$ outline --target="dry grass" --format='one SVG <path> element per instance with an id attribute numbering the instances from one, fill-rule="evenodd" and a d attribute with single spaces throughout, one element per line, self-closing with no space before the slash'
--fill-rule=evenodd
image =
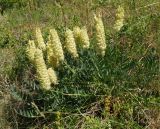
<path id="1" fill-rule="evenodd" d="M 7 89 L 9 88 L 8 85 L 7 79 L 8 80 L 7 74 L 9 71 L 11 69 L 14 58 L 14 53 L 12 48 L 6 48 L 4 49 L 0 49 L 0 63 L 1 61 L 0 66 L 0 128 L 3 129 L 10 129 L 9 124 L 6 119 L 7 114 L 6 109 L 10 101 L 10 96 Z"/>

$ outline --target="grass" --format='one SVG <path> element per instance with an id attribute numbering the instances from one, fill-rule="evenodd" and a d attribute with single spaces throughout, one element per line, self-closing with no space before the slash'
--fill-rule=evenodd
<path id="1" fill-rule="evenodd" d="M 10 100 L 10 96 L 8 92 L 8 88 L 11 88 L 9 87 L 8 86 L 8 81 L 7 83 L 8 78 L 8 74 L 10 71 L 13 64 L 14 56 L 13 48 L 0 48 L 0 63 L 1 61 L 0 68 L 0 128 L 9 128 L 9 124 L 10 125 L 6 118 L 7 113 L 6 111 L 6 107 L 8 107 Z"/>
<path id="2" fill-rule="evenodd" d="M 4 16 L 0 16 L 0 31 L 1 29 L 0 44 L 1 61 L 0 70 L 1 74 L 0 81 L 2 92 L 12 96 L 8 107 L 8 111 L 1 111 L 5 114 L 8 114 L 8 120 L 10 127 L 15 129 L 32 128 L 36 129 L 41 128 L 47 129 L 56 128 L 65 128 L 69 129 L 76 128 L 90 129 L 111 128 L 119 129 L 123 128 L 130 129 L 141 129 L 145 128 L 158 129 L 160 124 L 160 95 L 159 97 L 160 89 L 160 44 L 160 18 L 159 14 L 160 8 L 160 4 L 158 0 L 130 0 L 114 0 L 110 1 L 104 0 L 89 0 L 85 2 L 83 0 L 67 1 L 62 0 L 59 2 L 48 0 L 35 8 L 37 9 L 26 7 L 8 9 L 4 12 Z M 88 34 L 90 38 L 91 46 L 88 51 L 82 49 L 78 47 L 79 58 L 75 60 L 65 51 L 65 61 L 60 67 L 56 69 L 60 83 L 50 91 L 46 92 L 39 89 L 39 84 L 35 77 L 33 65 L 28 60 L 25 56 L 25 47 L 29 39 L 34 39 L 33 33 L 35 26 L 40 26 L 46 43 L 48 32 L 49 28 L 56 28 L 63 44 L 64 42 L 64 34 L 66 26 L 72 29 L 75 26 L 82 26 L 87 25 Z M 93 16 L 95 12 L 101 12 L 105 28 L 107 48 L 104 58 L 97 56 L 94 49 L 95 39 L 95 34 Z M 113 28 L 115 20 L 115 11 L 119 4 L 125 8 L 125 23 L 121 31 L 115 32 Z M 2 117 L 2 121 L 6 119 Z M 0 128 L 6 128 L 5 126 Z"/>

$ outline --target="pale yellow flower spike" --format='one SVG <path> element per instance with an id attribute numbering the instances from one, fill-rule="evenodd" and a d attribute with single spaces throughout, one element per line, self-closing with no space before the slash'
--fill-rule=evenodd
<path id="1" fill-rule="evenodd" d="M 88 49 L 90 45 L 89 38 L 87 32 L 87 28 L 85 26 L 81 28 L 80 39 L 82 43 L 82 47 L 85 48 L 87 48 Z"/>
<path id="2" fill-rule="evenodd" d="M 62 45 L 59 38 L 57 31 L 54 29 L 50 29 L 50 33 L 51 35 L 50 36 L 52 45 L 53 53 L 58 61 L 64 61 L 64 55 Z"/>
<path id="3" fill-rule="evenodd" d="M 39 27 L 38 28 L 37 26 L 35 35 L 36 37 L 37 43 L 37 47 L 42 50 L 45 51 L 46 49 L 46 45 L 45 45 L 43 37 L 41 31 Z"/>
<path id="4" fill-rule="evenodd" d="M 48 73 L 51 83 L 55 85 L 58 84 L 58 81 L 56 73 L 52 68 L 49 68 L 48 71 Z"/>
<path id="5" fill-rule="evenodd" d="M 117 10 L 116 17 L 116 21 L 114 27 L 114 29 L 117 31 L 121 31 L 119 30 L 123 27 L 124 23 L 124 19 L 125 15 L 124 16 L 125 11 L 124 13 L 124 8 L 120 6 L 119 6 Z"/>
<path id="6" fill-rule="evenodd" d="M 51 39 L 51 35 L 49 35 L 48 41 L 47 44 L 47 48 L 46 46 L 47 50 L 47 59 L 48 63 L 54 67 L 57 67 L 58 66 L 58 62 L 53 52 L 52 45 L 53 47 Z"/>
<path id="7" fill-rule="evenodd" d="M 42 50 L 38 49 L 36 49 L 35 54 L 35 65 L 37 73 L 37 76 L 39 81 L 42 88 L 42 89 L 49 90 L 51 88 L 51 84 L 48 73 L 47 68 L 45 62 L 43 58 L 43 55 Z"/>
<path id="8" fill-rule="evenodd" d="M 81 31 L 80 27 L 76 26 L 73 28 L 74 37 L 77 38 L 75 39 L 80 38 L 81 32 Z"/>
<path id="9" fill-rule="evenodd" d="M 67 29 L 65 33 L 65 35 L 66 41 L 65 46 L 67 50 L 74 58 L 78 57 L 77 49 L 76 46 L 74 37 L 73 33 L 74 32 L 69 29 Z"/>
<path id="10" fill-rule="evenodd" d="M 105 39 L 105 32 L 103 22 L 101 16 L 95 16 L 97 15 L 94 16 L 95 22 L 96 36 L 97 42 L 96 43 L 96 47 L 97 53 L 103 56 L 105 55 L 106 44 Z"/>
<path id="11" fill-rule="evenodd" d="M 26 51 L 27 57 L 28 55 L 29 60 L 33 62 L 34 60 L 34 56 L 36 48 L 34 41 L 35 40 L 29 40 L 27 46 Z"/>
<path id="12" fill-rule="evenodd" d="M 73 30 L 74 36 L 75 38 L 80 40 L 82 44 L 81 44 L 83 48 L 89 48 L 90 42 L 89 43 L 89 38 L 87 32 L 87 28 L 85 26 L 81 28 L 80 28 L 76 26 L 76 28 L 75 26 Z"/>

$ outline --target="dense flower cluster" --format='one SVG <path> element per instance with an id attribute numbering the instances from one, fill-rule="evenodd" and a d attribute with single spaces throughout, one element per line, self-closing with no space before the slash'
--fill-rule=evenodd
<path id="1" fill-rule="evenodd" d="M 65 35 L 66 41 L 65 46 L 67 50 L 74 58 L 78 57 L 78 54 L 75 41 L 73 33 L 74 32 L 69 29 L 67 29 L 65 33 Z"/>
<path id="2" fill-rule="evenodd" d="M 81 46 L 84 48 L 89 48 L 90 44 L 88 35 L 87 30 L 87 29 L 85 26 L 81 28 L 77 27 L 74 27 L 73 32 L 74 32 L 74 36 L 75 38 L 80 40 Z"/>
<path id="3" fill-rule="evenodd" d="M 105 55 L 106 44 L 105 39 L 105 34 L 103 22 L 101 16 L 95 16 L 97 15 L 94 16 L 95 22 L 96 36 L 97 42 L 96 43 L 96 47 L 97 53 L 103 56 Z"/>
<path id="4" fill-rule="evenodd" d="M 26 50 L 26 54 L 31 62 L 35 61 L 34 60 L 34 56 L 36 47 L 34 41 L 35 40 L 29 40 L 27 46 Z"/>
<path id="5" fill-rule="evenodd" d="M 52 47 L 54 54 L 59 61 L 64 61 L 64 55 L 61 42 L 60 41 L 57 31 L 55 29 L 51 29 L 50 31 L 52 44 L 53 49 Z"/>
<path id="6" fill-rule="evenodd" d="M 42 50 L 41 50 L 37 48 L 35 52 L 35 59 L 34 60 L 37 73 L 37 76 L 42 88 L 48 90 L 51 88 L 51 84 L 47 69 L 45 62 L 43 58 L 43 55 Z"/>
<path id="7" fill-rule="evenodd" d="M 63 48 L 60 39 L 56 30 L 54 29 L 50 29 L 48 39 L 47 45 L 45 45 L 40 28 L 36 27 L 36 40 L 34 44 L 34 40 L 29 40 L 26 50 L 26 53 L 28 57 L 32 62 L 35 66 L 37 72 L 37 76 L 43 90 L 44 89 L 48 90 L 51 88 L 51 84 L 55 84 L 54 85 L 58 84 L 58 81 L 56 73 L 54 69 L 59 66 L 59 64 L 65 60 Z M 75 58 L 79 57 L 77 50 L 75 39 L 79 39 L 80 43 L 80 46 L 82 46 L 82 48 L 89 48 L 90 44 L 89 37 L 87 32 L 87 28 L 85 26 L 81 28 L 79 27 L 75 27 L 72 32 L 72 30 L 68 29 L 66 29 L 65 34 L 65 47 L 68 52 Z M 97 53 L 103 56 L 105 55 L 106 44 L 105 41 L 105 34 L 102 19 L 100 16 L 95 16 L 94 19 L 95 19 L 96 39 L 97 39 L 96 46 Z M 48 70 L 43 57 L 43 52 L 46 57 L 47 61 L 47 65 L 48 64 L 50 68 Z"/>
<path id="8" fill-rule="evenodd" d="M 59 64 L 58 60 L 57 59 L 54 54 L 52 47 L 53 46 L 52 43 L 50 36 L 49 34 L 49 36 L 47 45 L 46 49 L 47 47 L 47 58 L 48 64 L 54 67 L 54 68 L 58 66 Z"/>
<path id="9" fill-rule="evenodd" d="M 114 27 L 114 29 L 118 31 L 123 27 L 124 23 L 124 15 L 125 17 L 124 12 L 124 8 L 120 6 L 119 6 L 117 10 L 116 17 L 116 21 Z"/>
<path id="10" fill-rule="evenodd" d="M 46 50 L 46 46 L 44 42 L 44 41 L 40 28 L 39 29 L 37 26 L 35 35 L 36 37 L 36 44 L 38 48 L 44 51 Z"/>
<path id="11" fill-rule="evenodd" d="M 73 28 L 74 37 L 77 39 L 80 38 L 81 31 L 80 27 L 76 26 Z"/>
<path id="12" fill-rule="evenodd" d="M 60 62 L 64 61 L 64 55 L 61 42 L 60 41 L 57 31 L 55 29 L 51 29 L 50 32 L 50 33 L 47 45 L 47 55 L 48 63 L 54 67 L 58 67 L 60 63 Z"/>
<path id="13" fill-rule="evenodd" d="M 56 73 L 52 68 L 49 68 L 48 71 L 48 73 L 50 80 L 51 83 L 56 85 L 57 83 L 58 85 L 58 81 Z"/>

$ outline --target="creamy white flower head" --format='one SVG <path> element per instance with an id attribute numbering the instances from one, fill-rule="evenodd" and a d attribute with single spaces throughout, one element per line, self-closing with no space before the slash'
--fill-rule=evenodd
<path id="1" fill-rule="evenodd" d="M 50 35 L 52 46 L 53 52 L 54 54 L 58 61 L 59 60 L 60 61 L 64 61 L 64 55 L 62 45 L 59 38 L 57 31 L 54 29 L 50 29 Z"/>
<path id="2" fill-rule="evenodd" d="M 34 56 L 36 48 L 34 41 L 35 40 L 29 40 L 26 48 L 26 52 L 27 56 L 29 59 L 29 60 L 33 62 L 34 60 Z"/>
<path id="3" fill-rule="evenodd" d="M 48 64 L 49 64 L 54 67 L 54 68 L 59 66 L 59 62 L 55 55 L 53 51 L 52 42 L 50 39 L 50 37 L 47 44 L 47 58 Z"/>
<path id="4" fill-rule="evenodd" d="M 44 42 L 44 41 L 41 31 L 39 27 L 38 28 L 37 26 L 35 35 L 36 37 L 36 42 L 37 40 L 36 44 L 37 42 L 37 47 L 42 50 L 45 51 L 46 50 L 46 46 Z"/>
<path id="5" fill-rule="evenodd" d="M 87 30 L 87 28 L 85 26 L 81 28 L 80 39 L 82 43 L 82 47 L 85 48 L 89 48 L 90 44 L 88 35 Z"/>
<path id="6" fill-rule="evenodd" d="M 67 50 L 74 58 L 78 57 L 77 49 L 76 46 L 74 37 L 73 33 L 74 32 L 69 29 L 66 29 L 65 35 L 66 41 L 65 46 Z"/>
<path id="7" fill-rule="evenodd" d="M 48 71 L 48 73 L 51 83 L 55 85 L 58 84 L 58 81 L 56 73 L 52 68 L 49 68 Z"/>
<path id="8" fill-rule="evenodd" d="M 80 27 L 76 26 L 73 28 L 74 37 L 76 38 L 80 38 L 81 32 L 81 31 Z"/>
<path id="9" fill-rule="evenodd" d="M 89 38 L 87 33 L 87 29 L 86 26 L 85 26 L 81 28 L 76 26 L 77 27 L 74 27 L 73 31 L 75 39 L 78 39 L 79 40 L 81 44 L 80 45 L 84 48 L 89 48 L 90 42 L 89 43 Z"/>
<path id="10" fill-rule="evenodd" d="M 97 43 L 96 41 L 96 47 L 97 53 L 103 56 L 105 55 L 106 44 L 105 39 L 105 32 L 103 22 L 101 16 L 96 16 L 95 14 L 94 18 L 95 22 L 96 36 Z"/>
<path id="11" fill-rule="evenodd" d="M 38 49 L 36 49 L 35 54 L 35 60 L 34 58 L 36 70 L 38 79 L 40 83 L 42 89 L 48 90 L 52 87 L 50 86 L 51 84 L 48 73 L 47 68 L 45 62 L 43 58 L 43 55 L 42 50 Z"/>
<path id="12" fill-rule="evenodd" d="M 124 23 L 124 19 L 125 15 L 124 16 L 125 11 L 124 13 L 124 8 L 120 6 L 119 6 L 116 13 L 116 21 L 114 27 L 114 29 L 117 31 L 121 31 L 119 30 L 123 27 Z"/>

